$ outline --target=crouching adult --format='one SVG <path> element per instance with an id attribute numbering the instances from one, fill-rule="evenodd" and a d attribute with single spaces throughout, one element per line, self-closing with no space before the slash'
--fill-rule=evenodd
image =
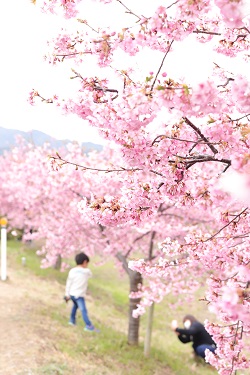
<path id="1" fill-rule="evenodd" d="M 211 336 L 206 330 L 203 324 L 198 321 L 194 316 L 190 315 L 186 315 L 183 320 L 184 328 L 179 328 L 176 320 L 173 320 L 171 326 L 172 330 L 177 334 L 179 340 L 183 343 L 187 343 L 192 342 L 192 346 L 196 355 L 200 357 L 205 358 L 205 354 L 206 348 L 212 352 L 216 351 L 216 345 Z"/>

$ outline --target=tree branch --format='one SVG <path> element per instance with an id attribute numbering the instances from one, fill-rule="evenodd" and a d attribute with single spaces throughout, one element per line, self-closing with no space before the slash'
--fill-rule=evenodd
<path id="1" fill-rule="evenodd" d="M 164 177 L 162 173 L 152 170 L 149 170 L 149 172 L 156 174 L 162 177 Z"/>
<path id="2" fill-rule="evenodd" d="M 217 85 L 217 87 L 226 87 L 230 81 L 234 81 L 234 79 L 232 78 L 228 78 L 225 84 L 221 85 Z"/>
<path id="3" fill-rule="evenodd" d="M 249 121 L 248 116 L 250 116 L 250 113 L 247 114 L 237 119 L 234 119 L 234 120 L 230 118 L 230 119 L 232 122 L 236 122 L 244 118 L 247 118 Z"/>
<path id="4" fill-rule="evenodd" d="M 221 231 L 227 227 L 232 223 L 238 218 L 240 218 L 240 216 L 248 210 L 248 207 L 246 208 L 237 215 L 229 222 L 224 226 L 217 232 L 213 235 L 204 241 L 202 242 L 207 242 L 216 237 Z"/>
<path id="5" fill-rule="evenodd" d="M 111 100 L 115 100 L 118 96 L 118 90 L 114 89 L 108 89 L 97 86 L 96 86 L 93 88 L 97 91 L 101 91 L 106 92 L 116 93 L 116 95 L 115 96 L 111 98 Z"/>
<path id="6" fill-rule="evenodd" d="M 231 160 L 227 159 L 216 159 L 215 157 L 208 155 L 187 156 L 181 156 L 177 154 L 176 155 L 172 155 L 178 158 L 184 160 L 181 162 L 185 165 L 186 169 L 188 169 L 192 166 L 197 163 L 206 162 L 208 161 L 219 162 L 227 164 L 226 168 L 222 171 L 224 172 L 229 168 L 231 164 Z M 169 163 L 176 164 L 176 161 L 174 160 L 169 160 Z"/>
<path id="7" fill-rule="evenodd" d="M 133 242 L 133 244 L 140 240 L 149 234 L 151 231 L 147 231 L 147 232 L 136 238 Z M 126 259 L 128 257 L 130 253 L 133 249 L 132 245 L 131 245 L 125 256 Z"/>
<path id="8" fill-rule="evenodd" d="M 193 33 L 200 34 L 216 35 L 219 36 L 223 34 L 215 32 L 214 32 L 202 30 L 194 30 Z"/>
<path id="9" fill-rule="evenodd" d="M 176 1 L 169 6 L 165 8 L 167 9 L 170 9 L 171 7 L 179 2 L 179 0 Z"/>
<path id="10" fill-rule="evenodd" d="M 128 264 L 126 257 L 127 256 L 125 256 L 119 252 L 116 254 L 116 258 L 122 263 L 123 269 L 127 272 L 125 273 L 129 274 L 131 274 L 129 273 L 133 271 L 129 269 Z"/>
<path id="11" fill-rule="evenodd" d="M 153 143 L 159 142 L 163 139 L 165 138 L 167 139 L 180 141 L 189 143 L 202 144 L 207 145 L 207 142 L 205 142 L 201 139 L 195 140 L 197 141 L 192 140 L 184 139 L 173 137 L 168 136 L 164 135 L 158 135 L 153 141 L 151 145 L 152 146 L 155 144 Z M 210 144 L 215 145 L 220 144 L 218 143 L 214 143 L 210 142 Z M 160 137 L 161 139 L 158 142 L 158 140 Z"/>
<path id="12" fill-rule="evenodd" d="M 91 54 L 94 52 L 90 51 L 86 51 L 84 52 L 77 52 L 65 54 L 56 54 L 53 56 L 58 57 L 63 57 L 63 58 L 76 55 L 83 54 Z"/>
<path id="13" fill-rule="evenodd" d="M 148 235 L 151 231 L 146 231 L 148 232 L 144 233 L 140 236 L 136 238 L 133 242 L 134 243 L 135 243 L 143 238 Z"/>
<path id="14" fill-rule="evenodd" d="M 212 151 L 215 154 L 219 152 L 217 150 L 209 141 L 202 133 L 199 128 L 194 125 L 187 117 L 183 117 L 184 121 L 193 129 L 208 146 Z"/>
<path id="15" fill-rule="evenodd" d="M 129 9 L 121 0 L 116 0 L 128 11 L 125 13 L 128 13 L 132 15 L 133 15 L 138 18 L 138 21 L 137 22 L 141 20 L 141 17 L 140 17 Z"/>
<path id="16" fill-rule="evenodd" d="M 148 261 L 151 261 L 153 258 L 153 252 L 154 238 L 156 234 L 156 233 L 154 230 L 151 234 L 150 242 L 149 246 L 149 250 Z"/>
<path id="17" fill-rule="evenodd" d="M 118 97 L 119 93 L 117 89 L 104 88 L 96 84 L 100 84 L 97 79 L 90 83 L 89 82 L 89 86 L 94 90 L 97 91 L 101 91 L 105 93 L 105 92 L 116 93 L 116 95 L 115 96 L 110 99 L 112 100 L 114 100 Z M 73 68 L 72 71 L 75 75 L 75 77 L 70 77 L 72 78 L 70 79 L 79 78 L 83 81 L 85 80 L 80 73 L 76 72 Z M 105 103 L 108 101 L 100 101 L 100 103 Z M 93 85 L 90 84 L 93 83 Z M 87 87 L 87 82 L 86 85 Z M 98 101 L 97 103 L 99 103 Z"/>
<path id="18" fill-rule="evenodd" d="M 169 52 L 174 41 L 175 40 L 172 40 L 169 45 L 167 50 L 163 58 L 159 68 L 156 75 L 151 87 L 150 92 L 152 93 L 155 83 L 159 74 L 164 63 L 165 59 Z"/>
<path id="19" fill-rule="evenodd" d="M 87 26 L 93 31 L 99 34 L 99 31 L 95 30 L 93 27 L 88 24 L 87 20 L 83 20 L 79 18 L 78 17 L 77 21 L 86 25 Z"/>
<path id="20" fill-rule="evenodd" d="M 119 169 L 104 169 L 87 167 L 76 163 L 70 162 L 60 157 L 58 153 L 57 155 L 58 155 L 57 157 L 53 156 L 50 156 L 50 159 L 56 160 L 60 160 L 62 163 L 58 165 L 61 166 L 62 166 L 66 164 L 72 165 L 76 167 L 77 169 L 79 168 L 82 170 L 87 170 L 103 172 L 109 173 L 112 172 L 121 172 L 128 171 L 133 172 L 143 170 L 140 168 L 133 168 L 129 169 L 123 168 L 122 167 Z"/>

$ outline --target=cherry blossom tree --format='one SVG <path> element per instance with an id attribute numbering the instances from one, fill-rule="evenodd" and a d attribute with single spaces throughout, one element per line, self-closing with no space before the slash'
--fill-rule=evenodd
<path id="1" fill-rule="evenodd" d="M 142 277 L 140 273 L 128 269 L 127 258 L 131 252 L 137 249 L 136 245 L 146 248 L 145 240 L 150 234 L 150 229 L 141 229 L 139 234 L 134 227 L 129 231 L 125 228 L 108 228 L 96 223 L 91 223 L 80 214 L 77 206 L 80 200 L 84 198 L 90 200 L 96 191 L 100 194 L 114 194 L 121 185 L 119 179 L 109 186 L 105 182 L 97 172 L 105 165 L 105 169 L 111 164 L 112 156 L 112 151 L 105 150 L 105 153 L 93 153 L 86 156 L 78 145 L 69 145 L 66 154 L 64 149 L 60 151 L 60 159 L 64 155 L 75 162 L 78 160 L 85 161 L 85 170 L 88 172 L 83 174 L 81 170 L 76 173 L 74 168 L 68 165 L 56 172 L 48 173 L 49 169 L 47 164 L 48 156 L 52 151 L 47 148 L 35 148 L 21 141 L 19 146 L 0 157 L 1 173 L 0 203 L 1 209 L 1 214 L 7 216 L 10 224 L 10 228 L 18 228 L 24 231 L 24 240 L 37 239 L 43 240 L 44 244 L 38 254 L 43 257 L 42 262 L 42 267 L 54 266 L 61 257 L 70 258 L 81 250 L 87 252 L 90 256 L 100 254 L 103 262 L 113 256 L 121 261 L 130 277 L 130 292 L 138 292 L 138 287 L 142 282 Z M 130 299 L 130 306 L 128 340 L 130 344 L 138 344 L 139 336 L 139 319 L 133 317 L 132 312 L 140 301 L 139 297 Z M 67 263 L 61 263 L 62 270 L 67 267 Z M 39 174 L 36 168 L 39 164 Z M 96 163 L 99 169 L 95 168 Z M 52 160 L 52 169 L 54 164 Z"/>
<path id="2" fill-rule="evenodd" d="M 1 173 L 0 201 L 1 213 L 9 217 L 10 228 L 18 228 L 24 231 L 24 240 L 37 239 L 43 240 L 44 244 L 38 254 L 43 257 L 41 267 L 54 266 L 60 258 L 70 258 L 81 249 L 91 255 L 100 254 L 103 263 L 108 258 L 113 257 L 120 261 L 129 277 L 131 294 L 129 308 L 128 343 L 138 345 L 140 316 L 133 316 L 133 311 L 139 306 L 140 311 L 146 308 L 139 305 L 142 296 L 148 288 L 143 290 L 141 273 L 128 268 L 128 259 L 138 252 L 149 260 L 161 253 L 154 247 L 155 241 L 163 240 L 162 227 L 170 234 L 173 224 L 175 220 L 175 235 L 182 235 L 183 229 L 179 222 L 184 222 L 184 217 L 171 215 L 172 206 L 160 205 L 156 217 L 139 227 L 131 226 L 128 231 L 127 226 L 107 227 L 89 220 L 85 215 L 81 215 L 78 208 L 79 202 L 83 199 L 90 201 L 92 197 L 98 197 L 95 202 L 96 210 L 103 202 L 105 197 L 119 193 L 123 185 L 121 173 L 125 172 L 119 168 L 114 170 L 113 163 L 119 161 L 119 154 L 111 149 L 106 149 L 101 152 L 95 152 L 85 155 L 77 144 L 72 144 L 55 155 L 61 161 L 55 165 L 54 157 L 50 158 L 50 167 L 57 170 L 49 172 L 47 163 L 49 154 L 53 153 L 47 146 L 35 148 L 20 138 L 18 147 L 0 157 Z M 105 175 L 108 168 L 112 171 L 112 185 Z M 67 263 L 61 263 L 62 270 L 67 267 Z M 65 162 L 66 158 L 75 162 Z M 85 163 L 81 167 L 77 162 Z M 149 330 L 149 344 L 151 332 Z M 39 164 L 39 174 L 37 169 Z"/>
<path id="3" fill-rule="evenodd" d="M 215 354 L 208 353 L 205 359 L 217 368 L 220 375 L 234 375 L 237 370 L 249 367 L 247 340 L 250 331 L 249 296 L 250 269 L 249 264 L 249 195 L 247 191 L 249 184 L 249 140 L 250 88 L 249 73 L 242 68 L 249 60 L 250 30 L 249 3 L 244 0 L 178 0 L 167 4 L 156 0 L 153 5 L 116 0 L 95 1 L 95 7 L 102 13 L 104 21 L 113 10 L 120 24 L 99 26 L 95 16 L 90 19 L 81 18 L 87 11 L 88 2 L 64 0 L 42 1 L 42 9 L 53 13 L 62 12 L 67 19 L 71 19 L 69 25 L 70 30 L 64 29 L 50 44 L 51 49 L 45 59 L 54 66 L 60 63 L 71 64 L 75 94 L 68 98 L 54 95 L 46 99 L 38 88 L 30 93 L 30 101 L 33 105 L 36 99 L 55 104 L 68 114 L 75 114 L 100 130 L 104 138 L 116 144 L 122 152 L 122 162 L 117 161 L 115 168 L 106 168 L 111 181 L 115 173 L 119 173 L 122 182 L 119 192 L 108 196 L 98 195 L 81 201 L 78 210 L 90 220 L 104 227 L 133 226 L 142 227 L 150 220 L 156 220 L 160 205 L 173 205 L 176 210 L 197 210 L 201 217 L 211 219 L 211 224 L 200 227 L 189 226 L 184 241 L 168 236 L 159 247 L 164 256 L 156 260 L 142 260 L 129 262 L 129 267 L 156 281 L 173 280 L 178 266 L 179 271 L 197 270 L 197 278 L 201 269 L 208 271 L 206 300 L 211 310 L 219 317 L 220 322 L 206 323 L 207 330 L 212 333 L 218 347 Z M 177 56 L 184 64 L 188 64 L 192 54 L 198 57 L 204 50 L 204 42 L 210 51 L 212 58 L 211 65 L 204 71 L 200 81 L 184 74 L 179 74 L 180 64 L 168 69 L 168 62 L 183 45 L 183 54 Z M 232 185 L 239 177 L 242 182 L 239 186 L 245 194 L 239 195 L 237 191 L 230 195 Z M 160 287 L 152 287 L 148 304 L 158 297 Z M 88 64 L 96 64 L 96 74 L 87 73 Z M 55 167 L 62 164 L 62 160 L 59 155 L 52 158 Z M 192 45 L 192 52 L 185 49 L 185 45 Z M 121 18 L 124 11 L 127 18 Z"/>

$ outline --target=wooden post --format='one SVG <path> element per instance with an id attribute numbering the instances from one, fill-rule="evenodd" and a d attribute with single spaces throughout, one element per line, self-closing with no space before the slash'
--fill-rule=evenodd
<path id="1" fill-rule="evenodd" d="M 6 218 L 2 218 L 0 219 L 1 231 L 1 279 L 2 281 L 6 281 L 7 277 L 7 233 L 6 228 L 7 224 L 7 220 Z"/>
<path id="2" fill-rule="evenodd" d="M 153 302 L 151 306 L 149 306 L 148 313 L 146 330 L 146 334 L 144 344 L 144 355 L 145 357 L 149 357 L 150 353 L 151 341 L 152 332 L 153 318 L 154 307 L 154 303 Z"/>

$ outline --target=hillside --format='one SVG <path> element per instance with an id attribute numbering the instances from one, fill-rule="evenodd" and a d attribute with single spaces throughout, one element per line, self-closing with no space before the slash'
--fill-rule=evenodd
<path id="1" fill-rule="evenodd" d="M 58 149 L 62 147 L 71 142 L 70 140 L 59 140 L 52 137 L 42 132 L 37 130 L 33 130 L 29 132 L 26 132 L 14 129 L 7 129 L 0 126 L 0 154 L 16 145 L 16 139 L 18 135 L 37 146 L 41 146 L 45 143 L 49 143 L 53 149 Z M 86 153 L 92 150 L 99 150 L 103 149 L 101 145 L 89 142 L 85 142 L 81 144 L 81 145 Z"/>
<path id="2" fill-rule="evenodd" d="M 67 272 L 62 272 L 52 269 L 40 269 L 40 258 L 37 257 L 35 244 L 24 246 L 20 241 L 8 241 L 8 280 L 0 283 L 1 304 L 0 309 L 0 329 L 1 335 L 0 358 L 0 375 L 134 375 L 215 375 L 216 371 L 202 361 L 195 360 L 190 345 L 181 345 L 169 327 L 173 315 L 179 322 L 185 311 L 193 312 L 190 304 L 184 304 L 174 311 L 168 306 L 172 297 L 167 298 L 160 304 L 155 305 L 153 331 L 150 357 L 145 358 L 143 354 L 143 345 L 145 334 L 147 316 L 141 317 L 140 343 L 138 347 L 128 346 L 127 339 L 128 281 L 126 275 L 122 275 L 114 266 L 112 261 L 100 266 L 100 258 L 92 258 L 91 267 L 93 275 L 89 282 L 88 293 L 86 298 L 89 315 L 96 326 L 101 330 L 98 334 L 83 331 L 84 325 L 78 313 L 77 327 L 68 326 L 68 321 L 72 303 L 65 304 L 63 297 Z M 193 307 L 197 315 L 202 318 L 207 317 L 206 307 L 197 301 Z M 26 257 L 26 265 L 22 266 L 22 257 Z M 242 371 L 242 375 L 247 373 Z"/>

